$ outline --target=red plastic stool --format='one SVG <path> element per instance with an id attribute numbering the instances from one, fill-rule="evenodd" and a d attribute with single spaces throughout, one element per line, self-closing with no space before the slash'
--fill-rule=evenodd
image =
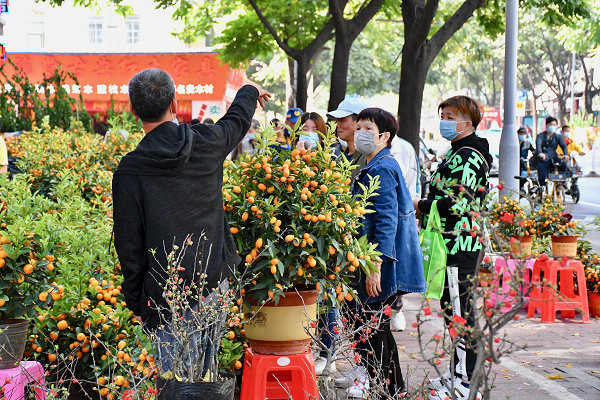
<path id="1" fill-rule="evenodd" d="M 21 400 L 25 399 L 25 385 L 34 385 L 36 400 L 45 400 L 45 393 L 46 389 L 45 380 L 45 373 L 43 368 L 40 363 L 33 361 L 24 361 L 17 367 L 9 369 L 4 369 L 0 370 L 0 398 L 5 398 L 8 400 Z"/>
<path id="2" fill-rule="evenodd" d="M 257 354 L 248 348 L 245 355 L 240 400 L 290 399 L 297 400 L 313 400 L 318 399 L 317 381 L 313 357 L 310 351 L 300 354 L 281 356 Z"/>
<path id="3" fill-rule="evenodd" d="M 495 278 L 492 284 L 493 291 L 492 289 L 490 296 L 490 303 L 494 306 L 498 300 L 506 302 L 501 308 L 502 313 L 512 310 L 514 297 L 510 294 L 511 290 L 510 281 L 516 277 L 517 272 L 517 262 L 513 259 L 506 259 L 502 257 L 498 257 L 495 262 L 494 267 L 497 276 L 501 276 L 501 280 L 499 283 Z M 522 277 L 523 283 L 529 284 L 533 270 L 535 259 L 529 259 L 521 261 L 526 263 L 525 268 L 522 272 Z M 526 306 L 529 302 L 529 295 L 526 291 L 524 294 L 524 303 Z M 524 285 L 523 286 L 528 287 L 528 285 Z"/>
<path id="4" fill-rule="evenodd" d="M 568 318 L 574 318 L 576 309 L 582 313 L 582 323 L 590 323 L 585 275 L 582 263 L 576 260 L 568 260 L 564 266 L 559 261 L 549 259 L 544 261 L 536 260 L 531 281 L 533 287 L 530 294 L 530 301 L 528 311 L 528 318 L 533 317 L 537 308 L 541 309 L 541 322 L 554 324 L 556 311 L 561 311 L 562 316 Z M 576 274 L 578 292 L 576 295 L 574 290 L 573 273 Z M 560 275 L 560 287 L 557 286 L 559 273 Z M 540 280 L 543 271 L 544 283 Z"/>

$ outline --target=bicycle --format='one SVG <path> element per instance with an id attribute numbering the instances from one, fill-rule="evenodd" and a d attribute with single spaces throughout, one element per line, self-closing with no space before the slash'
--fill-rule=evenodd
<path id="1" fill-rule="evenodd" d="M 520 186 L 519 199 L 526 197 L 530 203 L 531 208 L 534 209 L 537 205 L 541 203 L 545 191 L 545 187 L 541 186 L 538 179 L 538 171 L 530 168 L 529 163 L 527 159 L 521 158 L 521 175 L 514 178 L 520 180 Z"/>

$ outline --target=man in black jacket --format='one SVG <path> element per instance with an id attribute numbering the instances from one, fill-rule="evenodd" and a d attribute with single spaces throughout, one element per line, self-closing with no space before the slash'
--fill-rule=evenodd
<path id="1" fill-rule="evenodd" d="M 237 253 L 224 211 L 222 198 L 223 164 L 225 158 L 236 146 L 247 132 L 258 102 L 262 107 L 272 94 L 248 84 L 239 90 L 227 113 L 214 125 L 197 124 L 192 126 L 174 123 L 177 110 L 174 83 L 168 73 L 159 69 L 147 69 L 136 74 L 129 83 L 129 95 L 132 112 L 141 119 L 146 134 L 135 150 L 123 157 L 113 177 L 114 223 L 115 244 L 124 278 L 122 285 L 127 306 L 147 329 L 156 329 L 167 315 L 162 315 L 167 306 L 162 291 L 166 275 L 167 255 L 175 244 L 181 247 L 188 234 L 197 245 L 204 236 L 196 258 L 195 251 L 188 251 L 182 265 L 185 269 L 183 286 L 197 276 L 199 267 L 207 276 L 207 285 L 209 289 L 217 286 L 241 260 Z"/>
<path id="2" fill-rule="evenodd" d="M 545 185 L 547 176 L 549 171 L 554 170 L 554 163 L 560 162 L 557 152 L 557 147 L 560 146 L 563 151 L 565 162 L 569 159 L 567 148 L 567 146 L 562 136 L 559 132 L 557 119 L 549 115 L 546 119 L 546 130 L 538 134 L 536 140 L 536 148 L 539 159 L 537 165 L 539 183 L 543 186 Z"/>

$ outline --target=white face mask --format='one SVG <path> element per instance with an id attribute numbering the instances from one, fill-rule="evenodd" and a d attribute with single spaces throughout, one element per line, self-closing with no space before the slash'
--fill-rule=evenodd
<path id="1" fill-rule="evenodd" d="M 170 110 L 172 117 L 172 122 L 176 124 L 177 125 L 179 125 L 179 123 L 175 115 L 172 110 Z"/>

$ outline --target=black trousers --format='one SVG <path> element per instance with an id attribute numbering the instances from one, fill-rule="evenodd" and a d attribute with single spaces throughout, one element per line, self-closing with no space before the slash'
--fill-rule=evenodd
<path id="1" fill-rule="evenodd" d="M 471 296 L 471 292 L 473 288 L 472 278 L 475 272 L 474 270 L 457 268 L 457 275 L 447 274 L 444 291 L 440 300 L 441 307 L 445 312 L 444 321 L 448 328 L 454 314 L 462 316 L 466 321 L 465 326 L 474 326 L 475 321 Z M 469 381 L 473 373 L 476 363 L 475 342 L 471 341 L 467 340 L 463 340 L 459 341 L 454 353 L 455 376 L 461 377 L 463 379 Z M 452 305 L 449 285 L 452 279 L 458 287 L 459 301 L 458 301 L 460 310 L 456 310 Z"/>
<path id="2" fill-rule="evenodd" d="M 356 333 L 355 340 L 357 344 L 355 349 L 360 356 L 360 364 L 366 368 L 372 381 L 377 382 L 385 382 L 388 394 L 393 396 L 401 392 L 405 387 L 405 383 L 402 375 L 397 345 L 392 333 L 390 325 L 390 318 L 383 313 L 378 330 L 370 335 L 364 342 L 364 332 Z M 358 329 L 362 324 L 361 319 L 369 318 L 387 305 L 393 306 L 398 296 L 394 295 L 385 300 L 366 304 L 362 308 L 354 301 L 350 308 L 359 314 L 360 318 L 355 319 L 355 329 Z"/>

